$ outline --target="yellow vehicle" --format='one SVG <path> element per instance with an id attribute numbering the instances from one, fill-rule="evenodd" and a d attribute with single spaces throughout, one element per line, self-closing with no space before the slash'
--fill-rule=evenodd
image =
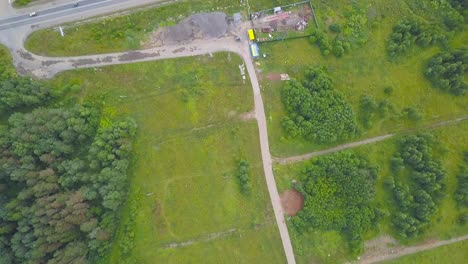
<path id="1" fill-rule="evenodd" d="M 248 32 L 249 40 L 251 41 L 255 40 L 255 34 L 253 29 L 249 29 Z"/>

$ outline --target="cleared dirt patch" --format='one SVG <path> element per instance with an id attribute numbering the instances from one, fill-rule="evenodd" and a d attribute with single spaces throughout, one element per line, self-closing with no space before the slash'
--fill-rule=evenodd
<path id="1" fill-rule="evenodd" d="M 280 194 L 280 196 L 281 204 L 285 213 L 290 216 L 294 216 L 303 208 L 304 204 L 304 199 L 301 193 L 296 190 L 292 189 L 290 189 Z"/>
<path id="2" fill-rule="evenodd" d="M 280 81 L 281 79 L 281 74 L 279 73 L 268 73 L 266 78 L 271 81 Z"/>
<path id="3" fill-rule="evenodd" d="M 226 36 L 230 30 L 230 26 L 228 22 L 228 18 L 225 13 L 219 12 L 212 12 L 210 13 L 202 13 L 194 14 L 185 19 L 178 24 L 173 26 L 161 28 L 154 33 L 150 41 L 151 42 L 149 46 L 159 46 L 166 45 L 185 44 L 197 39 L 214 39 Z"/>

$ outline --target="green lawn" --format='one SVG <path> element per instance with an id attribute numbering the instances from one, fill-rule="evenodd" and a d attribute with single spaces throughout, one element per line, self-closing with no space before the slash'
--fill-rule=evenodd
<path id="1" fill-rule="evenodd" d="M 359 1 L 362 7 L 366 7 L 368 17 L 372 13 L 373 19 L 368 18 L 369 28 L 367 43 L 362 47 L 352 51 L 340 58 L 330 55 L 324 57 L 316 46 L 312 45 L 305 39 L 260 44 L 260 52 L 265 53 L 268 57 L 258 60 L 262 74 L 261 82 L 267 116 L 272 155 L 281 157 L 299 154 L 329 147 L 331 145 L 322 145 L 309 142 L 299 139 L 292 140 L 287 138 L 281 126 L 281 120 L 286 115 L 280 96 L 281 87 L 285 84 L 277 81 L 271 81 L 266 78 L 269 73 L 288 73 L 291 77 L 300 79 L 305 69 L 313 65 L 321 65 L 325 66 L 334 82 L 335 89 L 342 93 L 346 99 L 352 106 L 356 114 L 359 114 L 359 100 L 364 95 L 370 95 L 377 101 L 388 99 L 393 105 L 396 112 L 383 119 L 374 118 L 372 127 L 367 130 L 363 128 L 360 138 L 365 138 L 388 133 L 394 131 L 399 131 L 461 116 L 468 115 L 468 101 L 466 95 L 456 97 L 432 87 L 422 74 L 425 63 L 440 49 L 438 46 L 426 49 L 415 48 L 408 57 L 393 61 L 389 60 L 386 51 L 387 40 L 395 23 L 415 10 L 410 10 L 406 4 L 409 0 L 389 1 Z M 344 21 L 343 14 L 349 11 L 351 5 L 349 1 L 316 1 L 314 5 L 321 27 L 326 28 L 332 21 Z M 422 113 L 422 119 L 418 121 L 410 121 L 398 115 L 402 110 L 408 107 L 414 107 Z M 467 32 L 460 32 L 454 38 L 451 45 L 455 47 L 466 46 L 463 41 L 467 36 Z M 384 93 L 385 87 L 393 87 L 393 93 L 389 95 Z M 331 34 L 330 41 L 335 37 Z"/>
<path id="2" fill-rule="evenodd" d="M 65 72 L 57 76 L 53 81 L 56 85 L 79 84 L 82 88 L 77 99 L 86 102 L 101 102 L 104 106 L 104 112 L 109 116 L 130 116 L 138 122 L 138 132 L 134 148 L 134 160 L 131 171 L 131 194 L 129 200 L 138 200 L 134 223 L 130 225 L 134 236 L 134 248 L 128 256 L 122 256 L 120 244 L 129 233 L 124 228 L 132 219 L 128 203 L 123 211 L 121 227 L 110 257 L 110 263 L 132 258 L 139 263 L 284 263 L 285 259 L 265 183 L 261 160 L 257 124 L 253 121 L 242 121 L 240 115 L 253 109 L 252 91 L 248 81 L 243 85 L 238 67 L 242 60 L 235 54 L 218 53 L 212 57 L 208 56 L 106 67 L 97 70 L 88 69 Z M 249 161 L 252 190 L 251 195 L 242 195 L 235 173 L 235 162 L 239 157 Z M 183 243 L 178 247 L 168 247 L 174 243 Z"/>
<path id="3" fill-rule="evenodd" d="M 384 262 L 382 263 L 389 264 L 411 264 L 415 263 L 422 264 L 434 264 L 438 263 L 453 264 L 465 263 L 468 258 L 468 241 L 463 241 L 452 244 L 436 248 L 436 249 L 421 252 L 403 257 L 393 260 Z"/>
<path id="4" fill-rule="evenodd" d="M 444 167 L 447 171 L 447 194 L 442 200 L 440 206 L 433 219 L 432 225 L 423 236 L 416 239 L 401 242 L 410 245 L 419 243 L 424 240 L 437 239 L 447 239 L 468 234 L 468 225 L 461 226 L 457 220 L 460 213 L 453 198 L 456 185 L 456 176 L 459 172 L 459 167 L 462 163 L 463 154 L 468 148 L 468 139 L 465 135 L 468 128 L 468 121 L 430 130 L 435 136 L 440 145 L 433 153 L 440 158 Z M 323 232 L 317 230 L 307 234 L 298 234 L 292 227 L 290 231 L 298 263 L 307 263 L 314 259 L 322 263 L 341 263 L 346 257 L 346 244 L 336 232 Z M 397 137 L 382 142 L 356 147 L 353 151 L 368 158 L 372 164 L 378 165 L 379 170 L 376 188 L 375 203 L 388 212 L 392 211 L 391 198 L 384 185 L 384 180 L 391 175 L 389 160 L 396 150 Z M 279 190 L 281 191 L 291 188 L 293 179 L 297 180 L 303 165 L 309 161 L 286 165 L 275 165 L 274 171 Z M 380 235 L 392 234 L 392 229 L 389 217 L 384 217 L 374 231 L 366 235 L 367 240 Z"/>

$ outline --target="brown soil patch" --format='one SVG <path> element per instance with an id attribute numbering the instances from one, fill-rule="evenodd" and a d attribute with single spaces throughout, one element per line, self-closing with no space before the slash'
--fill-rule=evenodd
<path id="1" fill-rule="evenodd" d="M 268 73 L 266 78 L 269 80 L 274 81 L 280 81 L 281 79 L 281 74 L 279 73 Z"/>
<path id="2" fill-rule="evenodd" d="M 283 209 L 283 210 L 286 214 L 290 216 L 294 216 L 303 208 L 304 204 L 304 199 L 301 193 L 293 189 L 290 189 L 280 194 L 280 198 Z"/>
<path id="3" fill-rule="evenodd" d="M 255 112 L 254 110 L 252 111 L 240 114 L 240 119 L 243 121 L 251 120 L 255 119 Z"/>

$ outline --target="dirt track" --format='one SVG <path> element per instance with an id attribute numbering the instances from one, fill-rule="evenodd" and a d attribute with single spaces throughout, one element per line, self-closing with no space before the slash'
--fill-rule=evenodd
<path id="1" fill-rule="evenodd" d="M 393 133 L 366 139 L 359 141 L 343 144 L 332 148 L 314 152 L 308 153 L 301 155 L 282 158 L 274 158 L 273 161 L 280 164 L 285 164 L 294 163 L 310 159 L 313 157 L 329 154 L 343 150 L 360 146 L 381 141 L 388 139 L 396 135 L 398 133 Z M 468 119 L 468 116 L 464 116 L 459 118 L 443 121 L 433 124 L 427 126 L 424 128 L 433 128 L 447 125 L 453 123 L 460 122 Z"/>
<path id="2" fill-rule="evenodd" d="M 403 256 L 412 254 L 427 250 L 433 249 L 442 246 L 458 242 L 463 241 L 468 239 L 468 235 L 463 236 L 447 240 L 439 241 L 411 247 L 407 247 L 397 248 L 390 251 L 386 253 L 372 256 L 364 257 L 355 263 L 365 264 L 378 263 L 384 261 L 398 258 Z M 447 256 L 448 258 L 451 256 Z"/>

